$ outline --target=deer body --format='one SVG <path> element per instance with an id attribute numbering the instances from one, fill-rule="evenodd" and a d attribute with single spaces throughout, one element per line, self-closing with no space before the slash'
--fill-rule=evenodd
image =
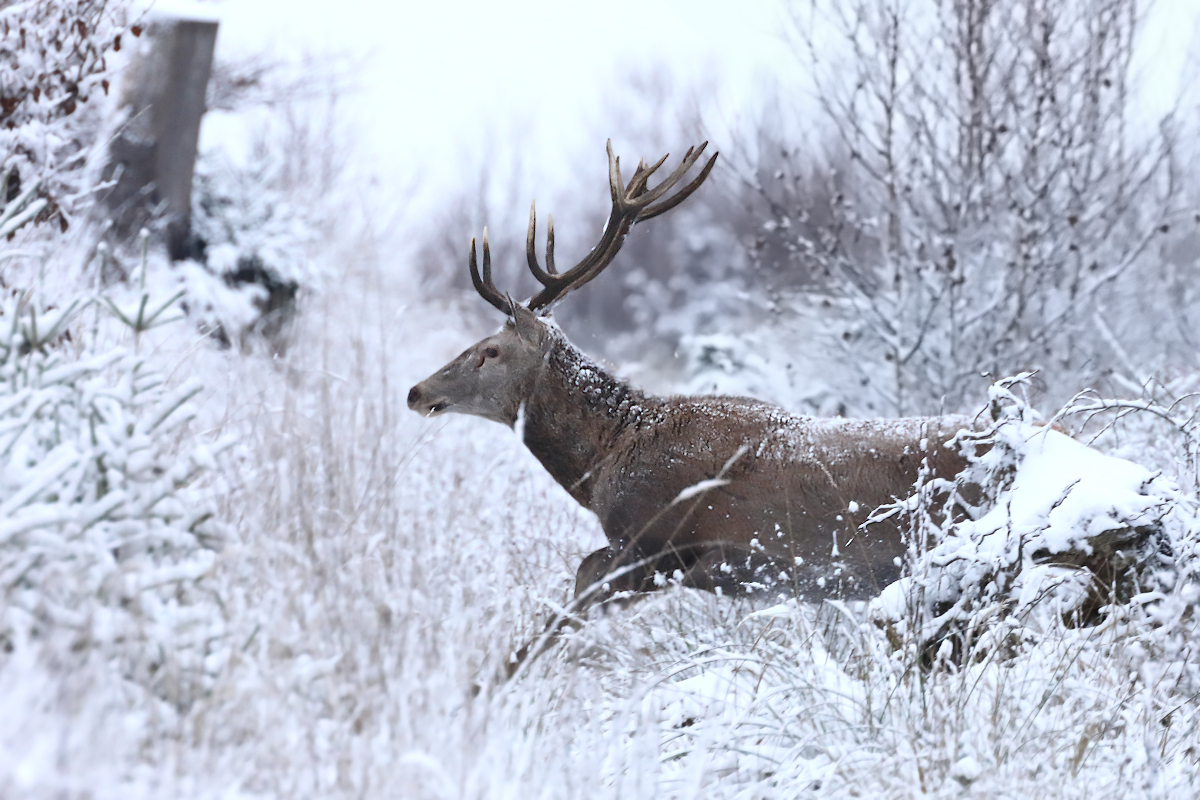
<path id="1" fill-rule="evenodd" d="M 426 416 L 448 412 L 473 414 L 518 428 L 531 452 L 574 498 L 597 515 L 609 544 L 585 558 L 576 575 L 577 607 L 616 593 L 650 591 L 674 578 L 686 586 L 732 594 L 778 588 L 808 599 L 871 596 L 898 576 L 906 542 L 896 516 L 868 520 L 879 507 L 909 495 L 924 466 L 931 477 L 952 478 L 966 463 L 949 442 L 970 420 L 954 417 L 876 421 L 822 419 L 793 415 L 772 404 L 741 397 L 652 397 L 619 380 L 581 353 L 543 313 L 556 299 L 593 279 L 612 261 L 631 225 L 673 208 L 699 186 L 715 162 L 715 155 L 692 182 L 669 198 L 667 193 L 696 162 L 705 146 L 689 151 L 682 163 L 659 187 L 648 189 L 649 176 L 664 162 L 638 167 L 627 186 L 609 146 L 609 170 L 613 209 L 601 241 L 583 261 L 561 275 L 554 268 L 551 219 L 543 271 L 534 252 L 535 214 L 531 208 L 527 245 L 528 266 L 545 289 L 525 304 L 514 303 L 492 284 L 488 243 L 484 235 L 482 275 L 471 243 L 469 266 L 477 292 L 509 317 L 501 331 L 477 343 L 409 392 L 408 406 Z"/>
<path id="2" fill-rule="evenodd" d="M 743 397 L 653 397 L 634 389 L 582 354 L 556 327 L 520 308 L 514 321 L 470 349 L 410 392 L 410 407 L 428 414 L 460 410 L 450 398 L 466 396 L 475 404 L 468 412 L 518 427 L 529 450 L 574 499 L 597 515 L 609 545 L 586 558 L 577 575 L 576 591 L 602 597 L 623 591 L 649 591 L 673 576 L 687 586 L 732 594 L 783 587 L 801 597 L 867 597 L 896 578 L 905 546 L 901 530 L 893 518 L 864 524 L 877 507 L 908 495 L 924 461 L 934 476 L 950 477 L 965 465 L 957 451 L 944 445 L 970 421 L 957 417 L 877 421 L 823 419 L 793 415 L 771 404 Z M 505 373 L 494 386 L 485 374 L 492 365 Z M 480 397 L 495 405 L 480 409 Z"/>

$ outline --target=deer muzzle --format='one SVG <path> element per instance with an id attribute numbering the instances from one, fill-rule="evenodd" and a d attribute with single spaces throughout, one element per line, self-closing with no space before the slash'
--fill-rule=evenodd
<path id="1" fill-rule="evenodd" d="M 449 402 L 445 399 L 432 396 L 418 384 L 411 388 L 407 397 L 407 404 L 410 409 L 426 417 L 434 415 L 443 411 L 449 406 Z"/>

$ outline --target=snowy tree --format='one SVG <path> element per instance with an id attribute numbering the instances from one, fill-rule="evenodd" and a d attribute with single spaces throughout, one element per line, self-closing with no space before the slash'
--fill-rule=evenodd
<path id="1" fill-rule="evenodd" d="M 979 374 L 1003 375 L 1041 367 L 1048 388 L 1059 401 L 1098 377 L 1112 358 L 1113 336 L 1105 308 L 1119 305 L 1121 292 L 1137 291 L 1154 265 L 1157 241 L 1183 216 L 1176 134 L 1170 117 L 1148 135 L 1133 126 L 1131 60 L 1140 18 L 1133 0 L 995 3 L 983 0 L 823 3 L 793 7 L 797 54 L 811 67 L 820 114 L 807 139 L 831 142 L 823 161 L 778 130 L 763 129 L 754 191 L 770 215 L 754 246 L 761 259 L 792 273 L 790 279 L 834 300 L 835 334 L 829 341 L 893 414 L 962 407 L 979 399 L 988 383 Z"/>
<path id="2" fill-rule="evenodd" d="M 112 81 L 112 53 L 122 49 L 123 37 L 141 34 L 139 26 L 126 26 L 127 4 L 102 0 L 39 0 L 0 9 L 0 150 L 3 154 L 0 231 L 19 245 L 0 244 L 0 480 L 0 671 L 7 679 L 15 660 L 40 652 L 59 669 L 81 668 L 94 655 L 101 666 L 182 707 L 195 695 L 219 617 L 205 580 L 227 529 L 214 519 L 213 495 L 196 484 L 211 480 L 221 446 L 188 430 L 197 410 L 191 400 L 204 389 L 199 380 L 173 381 L 142 345 L 149 330 L 179 319 L 177 292 L 146 276 L 151 257 L 144 235 L 137 285 L 113 288 L 97 298 L 95 277 L 112 255 L 91 226 L 68 224 L 88 209 L 96 186 L 90 157 L 103 152 L 104 103 Z"/>

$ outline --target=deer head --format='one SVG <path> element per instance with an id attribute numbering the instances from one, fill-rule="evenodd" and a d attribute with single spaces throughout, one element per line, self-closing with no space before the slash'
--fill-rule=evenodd
<path id="1" fill-rule="evenodd" d="M 549 327 L 524 305 L 513 304 L 511 317 L 498 332 L 476 343 L 427 379 L 411 389 L 408 395 L 408 406 L 425 417 L 453 411 L 478 416 L 512 426 L 518 417 L 521 401 L 531 392 L 547 353 L 551 338 Z"/>
<path id="2" fill-rule="evenodd" d="M 651 176 L 666 161 L 666 155 L 650 166 L 640 161 L 628 183 L 623 182 L 619 158 L 614 156 L 610 139 L 607 148 L 612 209 L 601 238 L 584 259 L 567 271 L 559 274 L 555 266 L 553 217 L 548 219 L 545 269 L 540 265 L 535 251 L 536 207 L 531 204 L 526 241 L 528 267 L 544 288 L 522 305 L 497 289 L 492 279 L 490 250 L 485 229 L 482 245 L 482 273 L 477 262 L 475 239 L 470 242 L 468 265 L 474 287 L 482 297 L 509 318 L 501 330 L 471 346 L 451 362 L 408 392 L 408 407 L 426 416 L 449 412 L 471 414 L 513 426 L 523 402 L 535 388 L 548 360 L 550 346 L 561 334 L 543 320 L 557 300 L 594 279 L 612 262 L 633 225 L 657 216 L 677 206 L 700 186 L 716 163 L 716 154 L 709 159 L 696 178 L 668 198 L 668 193 L 698 161 L 708 142 L 688 150 L 678 167 L 654 189 L 648 186 Z"/>

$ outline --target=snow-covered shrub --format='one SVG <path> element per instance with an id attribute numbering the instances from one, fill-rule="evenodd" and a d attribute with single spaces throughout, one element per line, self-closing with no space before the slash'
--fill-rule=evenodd
<path id="1" fill-rule="evenodd" d="M 30 291 L 8 294 L 0 310 L 0 634 L 9 650 L 26 642 L 67 636 L 72 652 L 98 651 L 116 660 L 122 673 L 154 688 L 163 698 L 185 706 L 203 682 L 222 624 L 205 583 L 226 530 L 213 518 L 214 503 L 196 483 L 213 469 L 221 446 L 194 439 L 187 428 L 196 411 L 190 402 L 202 388 L 194 379 L 173 386 L 145 357 L 121 347 L 98 351 L 82 337 L 78 316 L 86 305 L 78 300 L 63 307 L 47 306 Z"/>
<path id="2" fill-rule="evenodd" d="M 789 603 L 756 611 L 744 609 L 736 626 L 716 622 L 716 630 L 687 632 L 675 647 L 692 649 L 688 656 L 652 666 L 633 699 L 613 690 L 603 711 L 612 719 L 611 776 L 639 772 L 656 797 L 843 797 L 975 796 L 1020 798 L 1034 791 L 1049 797 L 1081 797 L 1138 793 L 1151 797 L 1190 797 L 1198 777 L 1193 745 L 1198 717 L 1193 687 L 1177 677 L 1197 665 L 1185 641 L 1175 650 L 1182 658 L 1147 658 L 1147 629 L 1131 618 L 1103 626 L 1076 628 L 1060 626 L 1027 643 L 1011 658 L 991 657 L 958 663 L 938 658 L 925 670 L 913 650 L 898 650 L 860 611 L 834 602 L 819 608 Z M 666 618 L 644 614 L 624 625 L 669 628 Z M 655 755 L 651 766 L 632 756 L 638 750 Z M 692 604 L 681 595 L 672 611 Z"/>
<path id="3" fill-rule="evenodd" d="M 991 391 L 992 424 L 983 431 L 959 433 L 958 441 L 970 465 L 953 483 L 942 480 L 919 485 L 911 499 L 876 513 L 908 513 L 911 523 L 910 575 L 886 588 L 873 603 L 872 614 L 895 641 L 940 647 L 948 635 L 954 650 L 967 645 L 962 638 L 968 631 L 977 657 L 999 642 L 992 626 L 1015 617 L 1007 632 L 1054 628 L 1053 619 L 1092 625 L 1107 615 L 1147 614 L 1179 620 L 1200 597 L 1200 564 L 1195 553 L 1200 534 L 1200 506 L 1168 479 L 1137 464 L 1096 451 L 1049 426 L 1035 424 L 1033 410 L 1013 391 L 1028 375 L 995 383 Z"/>
<path id="4" fill-rule="evenodd" d="M 847 312 L 840 304 L 819 294 L 796 294 L 789 298 L 788 314 L 773 314 L 769 305 L 733 324 L 722 333 L 677 333 L 676 361 L 681 362 L 681 374 L 672 389 L 686 393 L 746 395 L 778 403 L 792 411 L 823 416 L 876 416 L 880 410 L 876 395 L 857 372 L 860 365 L 847 365 L 839 346 L 832 341 L 854 336 Z"/>
<path id="5" fill-rule="evenodd" d="M 188 293 L 188 313 L 226 347 L 235 342 L 247 347 L 249 335 L 256 334 L 282 348 L 301 287 L 310 292 L 320 288 L 321 276 L 307 255 L 316 235 L 310 222 L 275 184 L 276 174 L 269 158 L 248 169 L 239 169 L 218 153 L 206 153 L 198 163 L 193 192 L 193 235 L 204 244 L 204 261 L 183 261 L 179 267 Z"/>
<path id="6" fill-rule="evenodd" d="M 1043 389 L 1055 404 L 1065 401 L 1084 385 L 1104 385 L 1113 367 L 1136 361 L 1135 375 L 1194 361 L 1189 308 L 1162 295 L 1184 293 L 1165 287 L 1196 281 L 1166 261 L 1168 235 L 1194 234 L 1196 222 L 1179 176 L 1191 173 L 1182 149 L 1189 138 L 1168 112 L 1151 124 L 1138 104 L 1137 63 L 1145 8 L 1134 1 L 979 4 L 967 0 L 916 2 L 890 8 L 868 0 L 792 3 L 796 57 L 814 84 L 815 108 L 798 102 L 810 92 L 781 93 L 780 104 L 798 122 L 760 125 L 756 167 L 746 182 L 761 214 L 750 242 L 759 264 L 781 284 L 821 290 L 849 306 L 862 335 L 829 341 L 841 351 L 848 395 L 871 393 L 881 411 L 899 416 L 969 408 L 987 392 L 979 372 L 1000 376 L 1040 368 Z"/>
<path id="7" fill-rule="evenodd" d="M 281 79 L 276 69 L 256 62 L 241 65 L 217 64 L 215 87 L 218 123 L 264 108 L 268 111 L 245 135 L 250 139 L 249 153 L 240 159 L 220 145 L 207 148 L 198 158 L 193 187 L 192 232 L 200 258 L 179 264 L 188 293 L 188 314 L 226 346 L 236 343 L 246 350 L 255 335 L 267 340 L 276 354 L 284 349 L 300 295 L 321 292 L 330 271 L 313 253 L 349 215 L 329 197 L 342 155 L 334 108 L 338 88 L 328 74 L 315 71 L 289 82 Z"/>
<path id="8" fill-rule="evenodd" d="M 202 155 L 198 164 L 194 192 L 194 231 L 205 243 L 209 268 L 223 276 L 242 268 L 246 261 L 255 259 L 272 272 L 276 280 L 318 289 L 324 274 L 309 257 L 307 249 L 319 235 L 312 218 L 289 195 L 289 189 L 281 185 L 281 164 L 263 148 L 250 168 L 239 168 L 219 151 Z"/>
<path id="9" fill-rule="evenodd" d="M 794 377 L 787 370 L 777 369 L 770 356 L 779 356 L 760 336 L 752 332 L 739 335 L 717 334 L 685 334 L 679 339 L 678 353 L 685 360 L 687 371 L 684 383 L 685 392 L 689 394 L 727 394 L 751 396 L 774 402 L 787 402 L 795 397 Z"/>
<path id="10" fill-rule="evenodd" d="M 5 4 L 0 11 L 0 237 L 10 235 L 29 221 L 54 221 L 65 231 L 73 214 L 86 207 L 90 199 L 79 180 L 83 165 L 95 142 L 98 120 L 79 112 L 80 105 L 109 90 L 109 53 L 120 50 L 124 34 L 140 35 L 138 26 L 127 27 L 127 3 L 120 0 L 38 0 Z"/>
<path id="11" fill-rule="evenodd" d="M 1089 388 L 1078 394 L 1055 415 L 1052 421 L 1078 428 L 1082 440 L 1095 443 L 1107 452 L 1130 459 L 1171 476 L 1190 492 L 1200 491 L 1200 394 L 1197 390 L 1200 376 L 1190 373 L 1169 377 L 1152 376 L 1141 385 L 1119 380 L 1132 397 L 1110 397 Z"/>

